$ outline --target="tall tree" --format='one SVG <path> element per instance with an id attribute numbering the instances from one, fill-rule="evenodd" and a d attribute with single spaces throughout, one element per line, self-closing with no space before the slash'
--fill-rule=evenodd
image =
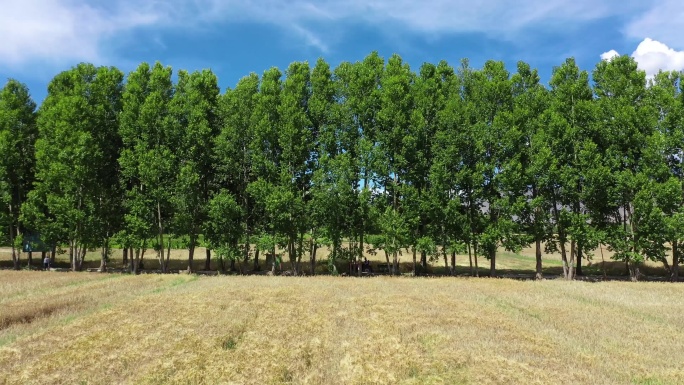
<path id="1" fill-rule="evenodd" d="M 109 239 L 118 231 L 118 168 L 116 162 L 120 147 L 120 141 L 117 134 L 118 119 L 120 110 L 123 74 L 117 68 L 97 67 L 90 64 L 81 64 L 56 76 L 48 86 L 48 96 L 41 107 L 38 121 L 39 137 L 36 143 L 36 179 L 35 188 L 29 195 L 29 207 L 26 212 L 39 224 L 51 223 L 63 230 L 69 246 L 72 270 L 81 270 L 87 248 L 102 247 L 102 268 L 104 269 L 109 250 Z M 45 210 L 37 209 L 43 204 Z"/>
<path id="2" fill-rule="evenodd" d="M 172 117 L 172 124 L 179 126 L 173 130 L 179 133 L 179 150 L 177 154 L 179 166 L 178 176 L 174 187 L 175 193 L 171 196 L 174 212 L 174 228 L 177 236 L 187 236 L 189 254 L 187 271 L 192 272 L 194 255 L 203 223 L 207 215 L 207 205 L 210 198 L 210 190 L 214 177 L 214 139 L 219 132 L 219 89 L 216 76 L 209 70 L 189 74 L 183 71 L 179 71 L 179 79 L 170 108 Z"/>
<path id="3" fill-rule="evenodd" d="M 392 219 L 404 212 L 407 216 L 402 219 L 406 222 L 414 219 L 402 205 L 401 198 L 402 183 L 407 182 L 403 179 L 407 174 L 409 165 L 406 156 L 406 147 L 412 146 L 415 142 L 415 138 L 410 131 L 413 100 L 411 89 L 413 82 L 413 75 L 407 63 L 403 62 L 401 58 L 395 54 L 388 61 L 381 79 L 381 107 L 378 113 L 378 139 L 380 150 L 384 158 L 384 164 L 378 164 L 379 181 L 384 188 L 384 192 L 389 199 L 388 205 L 393 210 Z M 400 249 L 409 245 L 395 245 L 393 252 L 393 273 L 398 274 L 398 254 Z M 415 245 L 415 237 L 411 239 L 404 240 Z M 405 187 L 406 191 L 412 187 Z"/>
<path id="4" fill-rule="evenodd" d="M 286 206 L 280 207 L 285 211 L 280 213 L 280 218 L 284 219 L 281 223 L 280 233 L 287 239 L 287 249 L 293 271 L 295 275 L 299 274 L 304 237 L 307 227 L 305 216 L 305 202 L 310 186 L 310 160 L 312 148 L 313 134 L 309 117 L 307 113 L 310 94 L 310 69 L 307 62 L 293 62 L 287 69 L 281 97 L 281 103 L 278 108 L 282 124 L 279 134 L 279 142 L 282 149 L 280 165 L 280 188 L 278 193 L 282 198 L 289 196 Z"/>
<path id="5" fill-rule="evenodd" d="M 170 106 L 174 90 L 171 78 L 172 70 L 157 63 L 152 67 L 143 62 L 138 68 L 129 74 L 123 96 L 123 108 L 119 132 L 123 141 L 124 148 L 119 159 L 122 171 L 122 182 L 126 190 L 126 206 L 127 212 L 125 216 L 126 232 L 133 238 L 134 257 L 130 266 L 130 271 L 137 272 L 140 259 L 152 237 L 156 238 L 154 246 L 157 251 L 161 270 L 165 272 L 168 265 L 169 256 L 164 251 L 166 230 L 172 219 L 171 197 L 176 180 L 177 166 L 177 150 L 181 139 L 171 115 Z"/>
<path id="6" fill-rule="evenodd" d="M 647 100 L 645 72 L 639 70 L 633 58 L 626 56 L 622 56 L 600 62 L 593 73 L 594 87 L 601 119 L 598 123 L 601 129 L 602 137 L 606 139 L 606 160 L 612 169 L 611 178 L 608 182 L 614 186 L 614 195 L 607 208 L 606 213 L 611 219 L 611 225 L 608 229 L 608 245 L 614 252 L 613 258 L 626 262 L 631 279 L 637 280 L 639 276 L 639 266 L 645 257 L 639 248 L 639 216 L 635 216 L 635 200 L 643 202 L 636 196 L 646 186 L 648 165 L 647 148 L 655 127 L 653 108 Z"/>
<path id="7" fill-rule="evenodd" d="M 506 151 L 510 146 L 506 135 L 513 105 L 512 84 L 508 73 L 502 62 L 488 61 L 482 70 L 474 73 L 473 88 L 470 95 L 476 115 L 474 123 L 475 142 L 479 148 L 481 157 L 476 166 L 483 176 L 481 188 L 482 200 L 485 215 L 482 219 L 484 225 L 479 241 L 486 256 L 490 262 L 490 276 L 496 276 L 496 258 L 498 247 L 502 245 L 511 250 L 519 248 L 516 235 L 515 224 L 512 220 L 513 209 L 503 191 L 503 181 L 507 178 L 506 174 L 512 172 L 507 166 L 511 153 Z"/>
<path id="8" fill-rule="evenodd" d="M 515 213 L 522 230 L 529 234 L 535 245 L 535 273 L 536 279 L 543 279 L 542 264 L 542 244 L 548 239 L 550 220 L 548 213 L 551 211 L 548 201 L 544 200 L 540 193 L 539 179 L 545 170 L 537 155 L 544 152 L 543 127 L 542 116 L 548 104 L 549 95 L 547 91 L 539 82 L 539 76 L 537 70 L 530 67 L 527 63 L 518 62 L 518 72 L 512 76 L 514 104 L 508 135 L 510 139 L 508 177 L 505 181 L 506 190 L 518 208 Z"/>
<path id="9" fill-rule="evenodd" d="M 234 89 L 228 89 L 221 99 L 222 126 L 220 134 L 215 141 L 217 175 L 216 182 L 221 187 L 233 192 L 242 209 L 243 219 L 245 227 L 245 245 L 243 250 L 246 263 L 252 242 L 252 235 L 257 232 L 258 218 L 257 212 L 252 198 L 248 192 L 248 186 L 255 181 L 256 173 L 253 167 L 255 155 L 254 150 L 256 134 L 252 119 L 255 111 L 259 96 L 259 76 L 253 73 L 240 80 Z M 258 269 L 258 247 L 254 254 L 254 270 Z"/>
<path id="10" fill-rule="evenodd" d="M 8 231 L 9 239 L 12 250 L 12 258 L 15 270 L 20 267 L 20 251 L 15 248 L 15 239 L 20 232 L 22 227 L 19 220 L 20 208 L 26 200 L 34 179 L 35 157 L 35 142 L 38 134 L 36 124 L 36 104 L 31 98 L 28 88 L 23 84 L 11 78 L 0 91 L 0 153 L 3 154 L 0 160 L 0 199 L 2 211 L 0 211 L 0 222 L 3 228 Z"/>

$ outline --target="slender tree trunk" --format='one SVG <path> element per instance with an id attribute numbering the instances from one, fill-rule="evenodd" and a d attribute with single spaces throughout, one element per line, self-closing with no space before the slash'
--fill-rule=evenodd
<path id="1" fill-rule="evenodd" d="M 137 274 L 137 262 L 139 258 L 140 251 L 139 247 L 131 250 L 131 254 L 129 263 L 128 264 L 128 269 L 127 267 L 128 272 L 133 274 Z"/>
<path id="2" fill-rule="evenodd" d="M 272 250 L 273 265 L 272 272 L 275 273 L 276 259 L 276 245 L 273 245 Z M 279 264 L 280 271 L 282 271 L 282 259 Z"/>
<path id="3" fill-rule="evenodd" d="M 74 245 L 73 241 L 70 241 L 69 244 L 69 261 L 70 267 L 74 272 L 75 270 L 75 266 L 74 249 Z"/>
<path id="4" fill-rule="evenodd" d="M 473 276 L 474 276 L 473 259 L 471 244 L 469 241 L 467 246 L 468 250 L 469 261 L 470 275 Z"/>
<path id="5" fill-rule="evenodd" d="M 391 265 L 390 262 L 389 254 L 386 249 L 385 251 L 384 249 L 384 253 L 386 258 L 386 262 L 388 270 L 389 271 Z"/>
<path id="6" fill-rule="evenodd" d="M 447 251 L 445 246 L 442 247 L 442 252 L 445 265 L 445 273 L 448 272 L 450 276 L 451 274 L 451 272 L 449 266 L 447 254 Z"/>
<path id="7" fill-rule="evenodd" d="M 258 271 L 260 270 L 259 261 L 259 251 L 260 251 L 258 247 L 255 247 L 255 254 L 254 258 L 253 271 Z"/>
<path id="8" fill-rule="evenodd" d="M 560 221 L 560 217 L 558 209 L 558 204 L 556 200 L 555 193 L 555 188 L 553 191 L 553 207 L 554 219 L 556 223 L 558 230 L 558 234 L 562 260 L 563 264 L 563 275 L 566 280 L 569 276 L 569 269 L 566 251 L 565 244 L 565 235 L 563 227 Z"/>
<path id="9" fill-rule="evenodd" d="M 122 251 L 122 269 L 126 269 L 127 268 L 128 260 L 128 255 L 129 249 L 128 247 L 124 247 Z"/>
<path id="10" fill-rule="evenodd" d="M 416 276 L 417 274 L 417 260 L 416 262 L 417 253 L 415 248 L 414 246 L 412 254 L 413 260 L 413 275 Z"/>
<path id="11" fill-rule="evenodd" d="M 671 277 L 672 275 L 672 281 L 677 282 L 679 279 L 679 252 L 678 243 L 679 242 L 676 241 L 672 242 L 672 247 L 673 253 L 672 266 L 671 270 L 672 272 Z"/>
<path id="12" fill-rule="evenodd" d="M 315 275 L 316 263 L 316 258 L 317 246 L 313 236 L 313 234 L 310 241 L 309 249 L 310 251 L 310 267 L 311 275 Z"/>
<path id="13" fill-rule="evenodd" d="M 453 251 L 451 253 L 451 275 L 454 276 L 456 275 L 456 253 L 457 252 Z"/>
<path id="14" fill-rule="evenodd" d="M 492 248 L 489 252 L 490 256 L 490 277 L 496 277 L 496 256 L 497 252 L 496 248 Z"/>
<path id="15" fill-rule="evenodd" d="M 164 243 L 163 239 L 164 231 L 161 213 L 161 208 L 159 200 L 157 203 L 157 213 L 158 227 L 159 249 L 159 259 L 161 272 L 165 274 L 164 257 Z"/>
<path id="16" fill-rule="evenodd" d="M 398 255 L 398 254 L 397 250 L 396 252 L 395 250 L 393 253 L 393 275 L 399 275 Z"/>
<path id="17" fill-rule="evenodd" d="M 15 244 L 15 230 L 14 226 L 12 222 L 12 211 L 10 205 L 10 220 L 9 231 L 10 239 L 12 254 L 13 266 L 15 270 L 20 270 L 21 266 L 20 265 L 20 255 L 21 251 L 17 251 Z"/>
<path id="18" fill-rule="evenodd" d="M 424 270 L 427 269 L 427 255 L 425 251 L 421 251 L 421 265 L 422 271 L 426 271 Z"/>
<path id="19" fill-rule="evenodd" d="M 83 265 L 85 258 L 87 250 L 88 249 L 84 246 L 82 246 L 81 251 L 80 257 L 78 263 L 78 270 L 81 271 L 83 267 Z"/>
<path id="20" fill-rule="evenodd" d="M 207 271 L 210 271 L 211 252 L 212 251 L 208 248 L 206 248 L 205 251 L 206 258 L 205 261 L 205 265 L 204 269 Z"/>
<path id="21" fill-rule="evenodd" d="M 107 258 L 108 248 L 106 244 L 102 246 L 101 253 L 101 261 L 99 269 L 100 272 L 106 272 L 107 268 Z"/>
<path id="22" fill-rule="evenodd" d="M 536 269 L 535 279 L 538 280 L 542 280 L 543 278 L 542 265 L 542 261 L 541 240 L 536 238 L 535 247 Z"/>
<path id="23" fill-rule="evenodd" d="M 304 253 L 304 232 L 301 232 L 297 246 L 297 271 L 300 276 L 302 274 L 301 261 L 302 257 Z"/>
<path id="24" fill-rule="evenodd" d="M 583 275 L 582 268 L 582 263 L 583 253 L 582 246 L 578 241 L 577 248 L 577 263 L 575 275 L 577 276 L 581 276 Z"/>
<path id="25" fill-rule="evenodd" d="M 288 258 L 290 262 L 290 268 L 293 273 L 293 275 L 297 276 L 296 263 L 295 242 L 291 236 L 288 242 Z"/>
<path id="26" fill-rule="evenodd" d="M 27 254 L 27 267 L 30 269 L 33 263 L 33 261 L 32 250 L 29 250 Z"/>
<path id="27" fill-rule="evenodd" d="M 168 272 L 169 262 L 170 258 L 171 244 L 171 240 L 170 236 L 168 242 L 167 246 L 167 250 L 166 257 L 164 261 L 164 272 Z"/>
<path id="28" fill-rule="evenodd" d="M 54 265 L 56 256 L 56 245 L 52 245 L 51 250 L 51 254 L 50 258 L 51 260 L 50 264 L 53 265 Z"/>
<path id="29" fill-rule="evenodd" d="M 41 252 L 40 264 L 42 264 L 46 257 L 47 253 L 44 249 Z"/>
<path id="30" fill-rule="evenodd" d="M 574 279 L 575 267 L 575 256 L 577 252 L 576 241 L 573 239 L 571 242 L 571 248 L 569 261 L 568 265 L 568 275 L 567 279 L 569 280 L 573 280 Z"/>
<path id="31" fill-rule="evenodd" d="M 478 255 L 477 248 L 477 244 L 476 242 L 473 246 L 473 252 L 475 267 L 475 276 L 478 277 L 479 277 Z"/>
<path id="32" fill-rule="evenodd" d="M 191 236 L 190 238 L 188 260 L 187 272 L 191 274 L 194 270 L 193 264 L 194 258 L 194 254 L 196 246 L 196 240 L 195 236 Z"/>

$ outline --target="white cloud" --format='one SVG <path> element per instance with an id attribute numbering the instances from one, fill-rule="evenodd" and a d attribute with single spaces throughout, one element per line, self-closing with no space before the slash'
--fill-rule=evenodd
<path id="1" fill-rule="evenodd" d="M 635 59 L 640 69 L 645 71 L 648 78 L 652 77 L 661 70 L 666 71 L 680 71 L 684 70 L 684 51 L 677 51 L 658 41 L 650 38 L 645 38 L 638 46 L 631 56 Z M 616 50 L 611 50 L 600 55 L 602 60 L 609 60 L 616 56 L 620 56 Z"/>
<path id="2" fill-rule="evenodd" d="M 424 34 L 441 34 L 465 32 L 487 33 L 501 39 L 515 40 L 519 33 L 533 28 L 538 33 L 576 26 L 585 21 L 614 17 L 631 20 L 624 28 L 626 37 L 649 36 L 664 41 L 680 38 L 684 16 L 684 3 L 679 0 L 645 0 L 641 1 L 619 0 L 529 0 L 512 5 L 508 0 L 371 0 L 156 0 L 141 2 L 134 0 L 110 0 L 106 2 L 87 0 L 4 0 L 0 10 L 0 65 L 20 65 L 25 62 L 90 60 L 103 62 L 104 45 L 112 38 L 139 27 L 170 27 L 180 29 L 205 23 L 238 21 L 263 23 L 277 26 L 311 46 L 325 52 L 330 48 L 329 34 L 337 28 L 339 22 L 349 22 L 400 31 L 409 30 Z"/>
<path id="3" fill-rule="evenodd" d="M 154 12 L 145 12 L 143 7 L 132 8 L 125 2 L 118 3 L 108 10 L 91 6 L 84 1 L 68 0 L 5 0 L 0 7 L 0 64 L 17 65 L 29 60 L 60 61 L 72 59 L 98 61 L 103 39 L 116 33 L 136 26 L 154 24 L 160 19 Z"/>
<path id="4" fill-rule="evenodd" d="M 656 1 L 648 1 L 651 5 L 647 11 L 636 16 L 625 27 L 624 32 L 628 38 L 641 39 L 646 36 L 658 41 L 666 41 L 680 46 L 684 46 L 684 11 L 684 2 L 680 0 L 660 0 Z"/>
<path id="5" fill-rule="evenodd" d="M 655 75 L 659 70 L 668 71 L 679 71 L 684 70 L 684 51 L 677 51 L 658 41 L 646 37 L 639 45 L 632 55 L 637 62 L 640 68 L 644 70 L 649 77 Z"/>
<path id="6" fill-rule="evenodd" d="M 600 56 L 602 60 L 609 61 L 615 57 L 618 56 L 620 56 L 618 52 L 614 50 L 609 50 L 611 51 L 605 52 Z"/>

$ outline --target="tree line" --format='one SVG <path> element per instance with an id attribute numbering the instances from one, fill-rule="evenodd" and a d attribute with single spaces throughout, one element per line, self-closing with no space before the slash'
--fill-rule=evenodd
<path id="1" fill-rule="evenodd" d="M 329 246 L 331 267 L 337 259 L 361 259 L 365 249 L 383 253 L 392 271 L 398 273 L 398 256 L 403 250 L 412 254 L 414 272 L 440 260 L 453 274 L 456 254 L 468 252 L 472 274 L 478 274 L 478 256 L 489 261 L 491 275 L 495 275 L 497 249 L 516 251 L 533 244 L 536 251 L 536 276 L 542 278 L 542 253 L 560 251 L 565 278 L 572 279 L 599 244 L 606 245 L 628 268 L 632 279 L 639 279 L 639 265 L 646 260 L 661 262 L 676 281 L 684 239 L 684 86 L 681 73 L 662 72 L 649 79 L 628 55 L 597 63 L 590 76 L 571 58 L 554 68 L 548 86 L 541 84 L 537 71 L 522 61 L 511 74 L 502 62 L 488 61 L 478 70 L 464 60 L 455 68 L 444 62 L 424 63 L 416 73 L 397 54 L 386 60 L 374 52 L 359 62 L 343 62 L 334 69 L 324 60 L 291 63 L 283 74 L 277 67 L 242 78 L 222 94 L 212 71 L 178 72 L 175 82 L 171 67 L 144 63 L 126 76 L 117 68 L 80 64 L 55 76 L 49 84 L 47 96 L 38 109 L 24 84 L 10 79 L 0 92 L 0 219 L 17 269 L 26 234 L 37 234 L 52 251 L 66 244 L 73 270 L 80 270 L 87 250 L 101 249 L 103 270 L 113 243 L 123 248 L 130 271 L 137 272 L 142 253 L 154 249 L 163 273 L 168 267 L 172 233 L 189 249 L 188 267 L 191 271 L 196 247 L 207 247 L 207 269 L 211 251 L 223 267 L 236 261 L 252 262 L 259 269 L 259 253 L 288 257 L 295 275 L 303 272 L 302 257 L 308 255 L 313 273 L 318 249 Z"/>

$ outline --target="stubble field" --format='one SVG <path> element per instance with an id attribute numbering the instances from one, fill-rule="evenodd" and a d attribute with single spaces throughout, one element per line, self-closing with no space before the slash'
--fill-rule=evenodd
<path id="1" fill-rule="evenodd" d="M 684 384 L 684 285 L 668 283 L 525 281 L 498 279 L 436 278 L 263 277 L 257 276 L 132 275 L 14 271 L 0 271 L 0 384 L 220 383 L 251 384 L 499 384 Z"/>

